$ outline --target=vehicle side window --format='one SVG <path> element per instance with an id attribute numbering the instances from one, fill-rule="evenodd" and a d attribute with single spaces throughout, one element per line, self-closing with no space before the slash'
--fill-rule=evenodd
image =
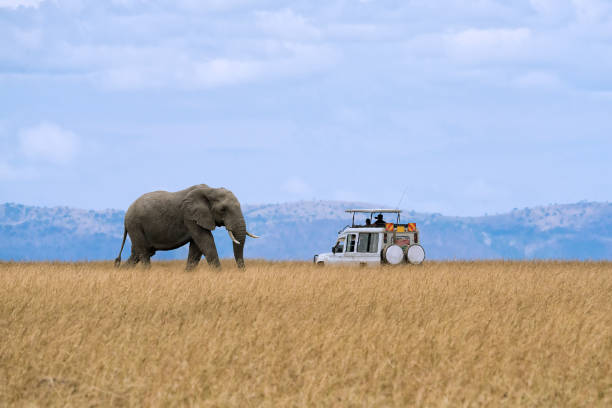
<path id="1" fill-rule="evenodd" d="M 368 233 L 360 233 L 357 248 L 357 252 L 367 252 L 369 241 L 370 234 Z"/>
<path id="2" fill-rule="evenodd" d="M 379 234 L 377 233 L 374 233 L 370 234 L 370 240 L 368 248 L 368 252 L 373 253 L 377 253 L 378 251 Z"/>
<path id="3" fill-rule="evenodd" d="M 347 235 L 347 241 L 346 252 L 355 252 L 356 240 L 357 237 L 356 234 L 351 234 Z"/>
<path id="4" fill-rule="evenodd" d="M 364 253 L 376 253 L 378 249 L 378 245 L 379 233 L 359 233 L 359 239 L 357 251 Z"/>

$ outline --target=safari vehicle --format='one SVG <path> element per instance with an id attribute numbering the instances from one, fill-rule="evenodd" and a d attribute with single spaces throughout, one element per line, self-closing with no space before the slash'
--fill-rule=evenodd
<path id="1" fill-rule="evenodd" d="M 419 232 L 415 223 L 400 224 L 400 216 L 401 210 L 391 209 L 350 209 L 344 211 L 352 214 L 352 225 L 346 227 L 338 232 L 338 238 L 330 253 L 323 253 L 314 256 L 313 261 L 316 265 L 341 264 L 377 265 L 384 264 L 396 265 L 403 264 L 421 264 L 425 258 L 425 251 L 419 243 Z M 364 224 L 355 224 L 355 214 L 369 214 L 370 218 L 366 219 Z M 391 214 L 396 215 L 395 223 L 384 221 L 384 214 Z M 376 220 L 372 222 L 372 215 L 377 214 Z"/>

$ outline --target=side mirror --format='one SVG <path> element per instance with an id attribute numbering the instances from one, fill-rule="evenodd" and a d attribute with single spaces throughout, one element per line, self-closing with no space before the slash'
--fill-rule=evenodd
<path id="1" fill-rule="evenodd" d="M 335 254 L 336 252 L 336 246 L 333 246 L 332 249 L 332 253 Z"/>

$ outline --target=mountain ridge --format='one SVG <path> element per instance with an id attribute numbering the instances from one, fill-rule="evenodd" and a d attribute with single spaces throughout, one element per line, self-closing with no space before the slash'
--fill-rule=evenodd
<path id="1" fill-rule="evenodd" d="M 612 259 L 612 204 L 608 202 L 582 202 L 567 204 L 553 204 L 515 210 L 501 214 L 465 217 L 402 210 L 402 220 L 416 222 L 421 232 L 421 239 L 429 259 Z M 41 207 L 12 203 L 0 204 L 0 260 L 93 260 L 114 258 L 119 251 L 123 230 L 124 211 L 114 209 L 90 210 L 67 207 Z M 351 215 L 344 212 L 348 208 L 376 208 L 377 205 L 361 202 L 318 200 L 270 204 L 242 205 L 249 231 L 262 236 L 259 240 L 249 240 L 245 248 L 245 257 L 271 259 L 311 259 L 315 253 L 327 252 L 335 240 L 338 231 L 351 221 Z M 231 244 L 222 228 L 214 232 L 220 256 L 231 257 Z M 159 251 L 155 259 L 186 258 L 186 247 L 174 251 Z M 128 246 L 122 256 L 130 253 Z"/>

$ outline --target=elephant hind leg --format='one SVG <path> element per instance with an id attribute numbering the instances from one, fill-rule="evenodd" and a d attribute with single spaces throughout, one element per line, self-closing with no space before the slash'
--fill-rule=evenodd
<path id="1" fill-rule="evenodd" d="M 143 266 L 143 268 L 147 269 L 150 268 L 151 264 L 150 263 L 150 253 L 148 252 L 146 253 L 140 257 L 140 260 Z"/>
<path id="2" fill-rule="evenodd" d="M 200 261 L 202 256 L 202 252 L 193 240 L 189 244 L 189 252 L 187 260 L 186 270 L 192 270 L 196 268 Z"/>
<path id="3" fill-rule="evenodd" d="M 137 255 L 133 252 L 132 253 L 128 259 L 126 260 L 122 266 L 123 267 L 127 268 L 131 268 L 135 266 L 139 261 L 139 259 Z"/>
<path id="4" fill-rule="evenodd" d="M 154 248 L 148 247 L 141 251 L 139 255 L 138 256 L 143 268 L 147 269 L 150 268 L 151 264 L 150 262 L 150 258 L 155 255 L 156 251 Z"/>

